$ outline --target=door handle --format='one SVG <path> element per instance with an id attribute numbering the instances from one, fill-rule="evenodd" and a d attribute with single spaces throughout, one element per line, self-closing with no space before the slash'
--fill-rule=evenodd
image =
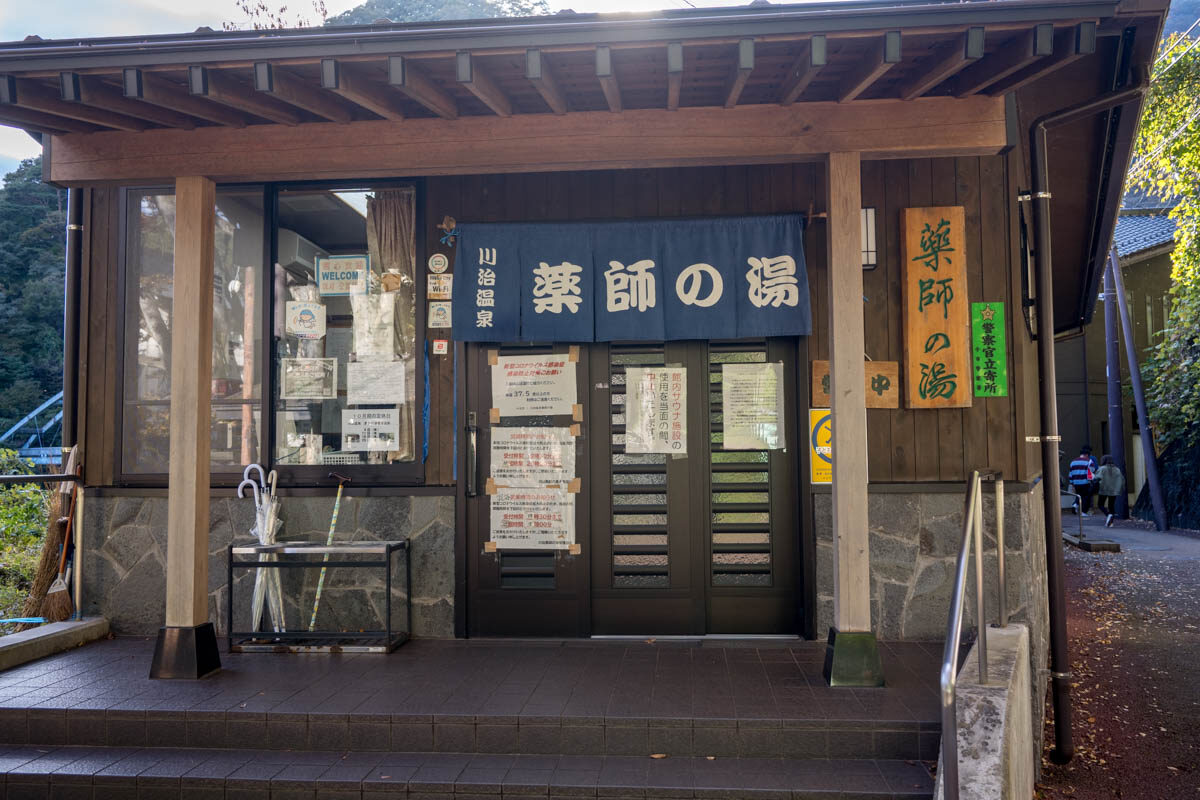
<path id="1" fill-rule="evenodd" d="M 470 412 L 469 417 L 469 423 L 466 427 L 467 442 L 466 467 L 466 494 L 469 498 L 478 496 L 478 427 L 475 423 L 475 412 Z"/>

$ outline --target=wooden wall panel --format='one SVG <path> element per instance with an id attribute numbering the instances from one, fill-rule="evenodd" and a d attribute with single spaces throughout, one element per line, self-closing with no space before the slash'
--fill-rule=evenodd
<path id="1" fill-rule="evenodd" d="M 939 479 L 944 480 L 956 480 L 965 473 L 963 441 L 964 413 L 962 408 L 939 408 L 936 412 L 938 431 L 939 453 Z M 956 172 L 956 160 L 952 158 L 931 159 L 932 205 L 937 206 L 964 205 L 959 199 Z M 976 231 L 973 243 L 971 229 L 965 225 L 969 260 L 967 267 L 968 293 L 973 296 L 979 267 L 978 236 Z M 966 361 L 967 369 L 960 373 L 960 381 L 970 387 L 970 360 L 969 353 Z M 972 201 L 975 207 L 975 217 L 978 224 L 978 196 L 977 191 Z M 971 211 L 967 211 L 963 217 L 969 217 Z M 969 320 L 969 304 L 966 316 Z M 966 344 L 969 351 L 969 338 Z"/>
<path id="2" fill-rule="evenodd" d="M 86 419 L 81 436 L 84 443 L 85 479 L 90 485 L 109 485 L 113 483 L 117 444 L 118 388 L 117 383 L 120 341 L 117 311 L 120 306 L 117 255 L 118 251 L 120 210 L 118 189 L 104 187 L 91 190 L 85 213 L 84 257 L 86 286 L 82 295 L 87 307 L 80 327 L 85 331 L 86 341 L 81 349 L 87 360 L 87 369 L 80 381 L 81 403 L 86 410 Z"/>
<path id="3" fill-rule="evenodd" d="M 888 361 L 890 307 L 887 269 L 877 261 L 876 269 L 864 270 L 864 356 L 877 361 Z M 867 409 L 867 447 L 869 475 L 876 481 L 888 481 L 892 480 L 892 459 L 890 437 L 890 410 Z M 876 208 L 877 219 L 884 214 L 885 194 L 885 162 L 874 161 L 862 163 L 862 206 Z M 882 248 L 883 240 L 877 237 L 876 243 L 877 249 Z"/>

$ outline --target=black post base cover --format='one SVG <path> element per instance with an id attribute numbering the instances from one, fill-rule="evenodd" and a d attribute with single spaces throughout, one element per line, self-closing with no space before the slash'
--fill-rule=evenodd
<path id="1" fill-rule="evenodd" d="M 210 621 L 196 627 L 164 627 L 159 630 L 149 677 L 153 679 L 197 679 L 219 671 L 221 666 L 214 626 Z"/>

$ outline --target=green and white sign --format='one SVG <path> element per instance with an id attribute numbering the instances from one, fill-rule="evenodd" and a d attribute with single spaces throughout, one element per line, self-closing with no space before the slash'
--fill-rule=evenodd
<path id="1" fill-rule="evenodd" d="M 971 304 L 971 319 L 974 396 L 979 397 L 1003 397 L 1008 395 L 1006 328 L 1003 302 L 976 302 Z"/>

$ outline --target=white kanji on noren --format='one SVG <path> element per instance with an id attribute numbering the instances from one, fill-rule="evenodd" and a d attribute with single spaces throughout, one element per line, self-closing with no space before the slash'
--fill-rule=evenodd
<path id="1" fill-rule="evenodd" d="M 494 270 L 487 268 L 478 268 L 477 284 L 481 286 L 494 286 L 496 277 Z"/>
<path id="2" fill-rule="evenodd" d="M 481 289 L 477 289 L 476 302 L 477 307 L 495 307 L 495 290 L 491 289 Z"/>
<path id="3" fill-rule="evenodd" d="M 481 310 L 476 312 L 476 327 L 483 328 L 489 328 L 493 327 L 493 312 Z"/>
<path id="4" fill-rule="evenodd" d="M 550 265 L 545 262 L 539 262 L 539 266 L 533 270 L 534 277 L 533 300 L 535 313 L 549 312 L 556 314 L 561 314 L 565 306 L 570 313 L 577 313 L 582 301 L 580 285 L 581 266 L 564 262 L 558 265 Z"/>
<path id="5" fill-rule="evenodd" d="M 759 258 L 751 257 L 747 260 L 751 267 L 746 274 L 749 285 L 748 296 L 751 303 L 759 309 L 769 305 L 777 307 L 782 305 L 797 306 L 799 301 L 799 291 L 794 258 L 788 255 L 782 255 L 772 258 Z"/>
<path id="6" fill-rule="evenodd" d="M 609 269 L 605 271 L 607 311 L 611 312 L 628 310 L 634 308 L 640 312 L 656 306 L 656 287 L 654 275 L 650 271 L 656 266 L 652 260 L 644 259 L 627 266 L 617 261 L 610 261 Z"/>
<path id="7" fill-rule="evenodd" d="M 495 266 L 497 262 L 497 254 L 495 248 L 479 248 L 479 264 L 483 265 L 484 264 Z"/>
<path id="8" fill-rule="evenodd" d="M 676 280 L 675 287 L 676 293 L 682 303 L 702 307 L 710 307 L 717 303 L 723 294 L 723 279 L 719 271 L 714 267 L 706 263 L 695 263 L 682 270 Z M 705 273 L 709 276 L 713 286 L 706 297 L 700 298 L 703 287 Z"/>

